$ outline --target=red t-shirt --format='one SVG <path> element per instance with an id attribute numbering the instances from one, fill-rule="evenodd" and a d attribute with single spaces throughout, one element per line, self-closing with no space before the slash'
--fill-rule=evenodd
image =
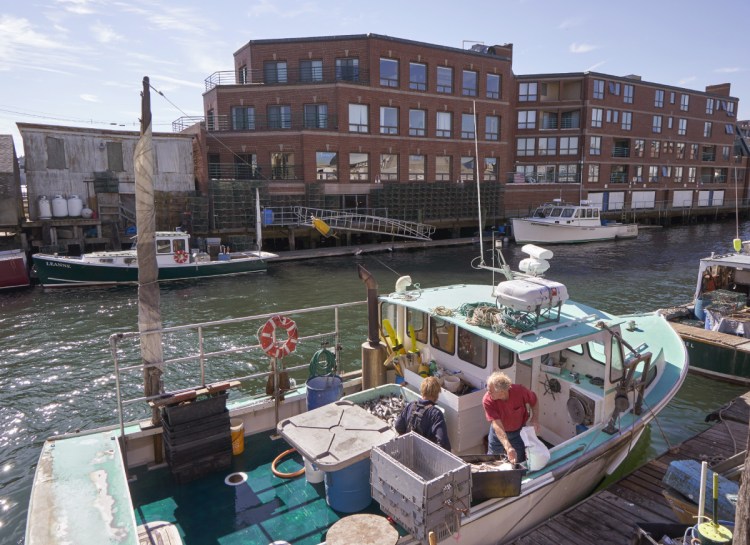
<path id="1" fill-rule="evenodd" d="M 493 400 L 488 390 L 483 397 L 483 405 L 487 421 L 500 420 L 506 432 L 514 432 L 520 430 L 525 424 L 529 417 L 529 414 L 526 408 L 527 403 L 533 407 L 537 402 L 537 395 L 525 387 L 514 383 L 509 390 L 508 400 Z"/>

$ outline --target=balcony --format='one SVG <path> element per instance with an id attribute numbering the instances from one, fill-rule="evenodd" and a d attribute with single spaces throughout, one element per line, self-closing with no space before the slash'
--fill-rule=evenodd
<path id="1" fill-rule="evenodd" d="M 239 163 L 208 163 L 208 170 L 209 179 L 216 180 L 257 182 L 278 180 L 297 181 L 303 179 L 303 169 L 301 164 L 288 164 L 281 166 L 273 166 L 269 163 L 257 163 L 253 164 Z"/>
<path id="2" fill-rule="evenodd" d="M 208 91 L 219 86 L 237 85 L 254 86 L 263 85 L 267 86 L 306 85 L 317 85 L 337 83 L 364 85 L 370 85 L 370 79 L 369 72 L 361 67 L 357 69 L 344 69 L 331 67 L 314 70 L 287 67 L 285 71 L 270 71 L 266 72 L 262 69 L 248 70 L 245 76 L 233 71 L 221 71 L 215 72 L 205 79 L 205 90 Z"/>
<path id="3" fill-rule="evenodd" d="M 233 123 L 233 117 L 226 115 L 213 115 L 206 123 L 207 131 L 212 132 L 222 132 L 226 131 L 247 132 L 276 130 L 283 131 L 320 130 L 338 130 L 338 122 L 337 115 L 331 114 L 324 116 L 306 116 L 302 113 L 281 116 L 275 115 L 270 116 L 257 114 L 250 120 L 243 118 Z M 173 130 L 175 126 L 180 120 L 173 122 Z M 187 118 L 191 119 L 203 119 L 201 118 Z"/>

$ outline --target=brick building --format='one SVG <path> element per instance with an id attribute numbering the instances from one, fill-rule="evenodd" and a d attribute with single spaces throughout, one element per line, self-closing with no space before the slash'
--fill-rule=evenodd
<path id="1" fill-rule="evenodd" d="M 711 86 L 703 92 L 643 81 L 637 76 L 619 77 L 596 73 L 515 75 L 512 70 L 512 45 L 476 46 L 466 50 L 370 34 L 360 35 L 251 41 L 234 54 L 234 71 L 213 73 L 207 80 L 197 162 L 199 186 L 210 195 L 213 185 L 231 180 L 261 186 L 266 206 L 304 205 L 332 209 L 355 208 L 386 209 L 388 216 L 431 223 L 454 232 L 476 226 L 476 176 L 479 171 L 482 205 L 488 225 L 525 213 L 539 202 L 561 196 L 571 200 L 588 197 L 612 211 L 676 209 L 721 203 L 736 173 L 742 182 L 741 196 L 746 196 L 744 162 L 734 169 L 737 99 L 730 96 L 730 84 Z"/>

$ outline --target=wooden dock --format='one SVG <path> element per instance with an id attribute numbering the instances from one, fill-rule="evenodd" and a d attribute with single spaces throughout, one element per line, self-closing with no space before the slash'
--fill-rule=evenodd
<path id="1" fill-rule="evenodd" d="M 750 391 L 712 414 L 711 418 L 718 421 L 707 430 L 677 446 L 658 458 L 642 466 L 632 473 L 549 520 L 511 542 L 515 545 L 546 545 L 552 543 L 559 545 L 630 545 L 636 535 L 636 523 L 653 523 L 680 524 L 679 520 L 662 494 L 662 480 L 670 463 L 675 460 L 690 459 L 711 463 L 723 460 L 745 449 L 748 441 L 748 422 L 750 414 Z"/>

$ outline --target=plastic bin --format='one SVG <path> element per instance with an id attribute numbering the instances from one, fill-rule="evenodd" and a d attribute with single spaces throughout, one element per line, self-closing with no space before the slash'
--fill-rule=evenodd
<path id="1" fill-rule="evenodd" d="M 234 456 L 244 453 L 244 421 L 240 419 L 230 419 L 230 429 L 232 444 L 232 452 Z"/>
<path id="2" fill-rule="evenodd" d="M 341 377 L 337 376 L 318 376 L 307 380 L 306 384 L 307 388 L 307 410 L 310 411 L 336 401 L 340 399 L 343 393 L 343 385 Z"/>
<path id="3" fill-rule="evenodd" d="M 433 530 L 440 542 L 459 530 L 460 523 L 458 508 L 469 510 L 471 499 L 471 475 L 470 466 L 458 457 L 415 433 L 411 432 L 371 449 L 371 476 L 372 496 L 380 505 L 383 512 L 391 516 L 417 539 L 424 541 Z"/>

